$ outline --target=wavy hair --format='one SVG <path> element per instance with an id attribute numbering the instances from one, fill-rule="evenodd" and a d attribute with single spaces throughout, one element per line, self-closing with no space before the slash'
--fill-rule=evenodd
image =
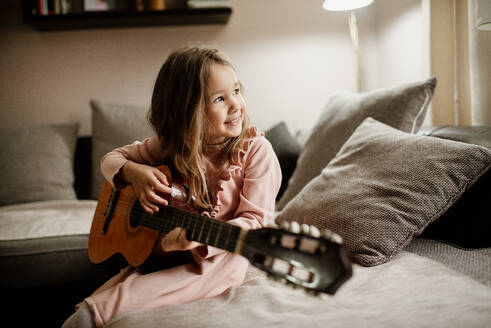
<path id="1" fill-rule="evenodd" d="M 161 68 L 155 82 L 150 108 L 148 114 L 148 120 L 156 133 L 162 145 L 163 162 L 171 166 L 186 184 L 189 190 L 187 204 L 193 199 L 196 205 L 204 209 L 211 209 L 215 200 L 212 188 L 206 176 L 202 160 L 204 143 L 206 135 L 205 125 L 207 120 L 206 108 L 208 95 L 208 81 L 212 64 L 221 64 L 233 67 L 228 59 L 216 49 L 195 46 L 180 48 L 171 53 Z M 245 111 L 241 133 L 238 137 L 226 138 L 220 171 L 222 174 L 234 161 L 234 155 L 246 143 L 249 119 Z"/>

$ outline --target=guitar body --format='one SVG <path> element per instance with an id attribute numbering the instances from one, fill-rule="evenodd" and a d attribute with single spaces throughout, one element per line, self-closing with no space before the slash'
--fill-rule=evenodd
<path id="1" fill-rule="evenodd" d="M 135 211 L 138 212 L 144 211 L 139 206 L 135 208 L 134 204 L 137 199 L 132 186 L 128 185 L 120 190 L 112 212 L 112 216 L 108 218 L 107 211 L 108 207 L 114 194 L 114 188 L 106 181 L 101 192 L 97 206 L 94 215 L 89 238 L 89 243 L 88 247 L 90 260 L 95 263 L 102 263 L 117 253 L 121 253 L 125 258 L 129 264 L 136 267 L 141 265 L 151 256 L 154 251 L 158 253 L 160 249 L 157 245 L 160 238 L 160 231 L 149 228 L 142 225 L 138 225 L 132 226 L 131 214 L 135 215 Z M 167 177 L 169 182 L 172 182 L 170 171 L 165 165 L 158 167 Z M 103 234 L 104 226 L 109 219 L 108 229 Z"/>

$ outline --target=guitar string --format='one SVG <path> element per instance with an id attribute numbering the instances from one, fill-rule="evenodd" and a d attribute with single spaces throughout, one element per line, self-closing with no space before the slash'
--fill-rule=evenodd
<path id="1" fill-rule="evenodd" d="M 119 194 L 116 200 L 116 204 L 127 206 L 123 210 L 121 206 L 117 206 L 113 209 L 113 213 L 118 213 L 118 215 L 125 216 L 130 212 L 129 219 L 138 219 L 151 228 L 156 230 L 170 232 L 169 227 L 181 227 L 190 230 L 190 224 L 193 219 L 188 219 L 186 225 L 184 215 L 194 218 L 193 227 L 200 225 L 202 232 L 200 235 L 205 237 L 200 238 L 188 231 L 191 235 L 192 239 L 203 243 L 207 240 L 217 241 L 216 242 L 207 244 L 220 245 L 221 248 L 227 247 L 230 241 L 229 236 L 237 238 L 241 228 L 237 226 L 232 226 L 224 221 L 215 220 L 202 216 L 198 214 L 183 210 L 170 206 L 162 206 L 161 208 L 171 211 L 175 211 L 177 215 L 169 214 L 170 219 L 149 214 L 143 210 L 138 201 L 138 207 L 133 206 L 139 199 Z M 219 234 L 218 227 L 220 224 L 222 226 L 221 230 L 223 233 Z M 217 231 L 214 231 L 214 227 L 217 227 Z M 177 211 L 185 212 L 182 214 Z M 227 233 L 228 237 L 224 237 Z M 180 221 L 184 224 L 179 224 Z M 199 220 L 202 222 L 197 222 Z"/>
<path id="2" fill-rule="evenodd" d="M 127 213 L 130 212 L 129 219 L 138 219 L 146 225 L 157 230 L 163 230 L 160 228 L 167 229 L 164 231 L 169 231 L 168 227 L 182 227 L 178 223 L 178 219 L 184 221 L 183 215 L 177 214 L 181 217 L 174 219 L 171 214 L 169 219 L 153 216 L 143 210 L 132 208 L 134 209 L 123 209 L 116 207 L 111 213 L 122 216 L 127 216 Z M 202 223 L 194 223 L 194 225 L 199 224 L 204 226 L 202 231 L 207 230 L 204 235 L 210 234 L 208 239 L 217 240 L 217 245 L 223 244 L 226 248 L 226 244 L 230 242 L 224 236 L 224 234 L 220 234 L 217 239 L 217 232 L 213 231 L 213 225 L 222 225 L 222 232 L 223 228 L 228 229 L 240 228 L 241 227 L 230 226 L 225 222 L 218 221 L 210 222 L 204 220 L 212 220 L 205 217 L 201 217 L 196 214 L 187 212 L 185 215 L 193 216 L 195 219 L 202 219 Z M 123 199 L 118 199 L 118 205 L 131 205 L 134 201 L 127 201 Z M 191 219 L 187 220 L 191 222 Z M 164 222 L 163 226 L 161 222 Z M 171 208 L 175 210 L 172 206 Z"/>
<path id="3" fill-rule="evenodd" d="M 119 205 L 125 205 L 129 208 L 131 208 L 131 213 L 135 213 L 140 216 L 147 216 L 149 215 L 146 211 L 142 209 L 140 203 L 138 208 L 134 209 L 136 208 L 130 205 L 134 204 L 138 200 L 133 197 L 129 197 L 125 195 L 119 194 L 115 202 Z M 197 219 L 203 220 L 206 229 L 206 220 L 211 220 L 213 219 L 201 216 L 198 214 L 183 210 L 181 210 L 190 216 L 194 216 Z M 213 222 L 209 222 L 209 224 L 219 224 L 223 223 L 227 226 L 226 222 L 215 220 Z M 178 210 L 177 208 L 170 206 L 168 207 L 170 208 Z M 227 229 L 231 227 L 226 226 Z M 119 208 L 117 207 L 113 211 Z M 155 216 L 150 215 L 154 218 Z M 133 218 L 138 218 L 134 216 Z"/>
<path id="4" fill-rule="evenodd" d="M 131 207 L 137 200 L 133 198 L 120 196 L 117 201 L 117 205 L 127 205 L 124 209 L 119 206 L 114 208 L 113 213 L 125 217 L 130 213 L 130 219 L 136 219 L 142 222 L 144 226 L 160 231 L 169 232 L 175 227 L 181 227 L 187 230 L 191 235 L 191 239 L 210 245 L 225 249 L 235 248 L 235 244 L 229 245 L 231 241 L 229 237 L 237 238 L 241 227 L 232 226 L 224 221 L 214 220 L 210 218 L 204 217 L 194 213 L 181 210 L 184 214 L 178 213 L 179 209 L 170 206 L 162 207 L 167 210 L 176 212 L 177 216 L 169 213 L 168 217 L 160 217 L 149 214 L 140 207 Z M 197 225 L 201 226 L 196 230 L 203 230 L 199 236 L 189 231 L 192 225 L 195 229 Z M 192 218 L 186 220 L 185 215 L 194 218 L 194 223 Z M 222 225 L 221 234 L 218 233 L 220 229 L 218 225 Z M 204 242 L 209 240 L 213 242 Z M 227 233 L 228 237 L 224 237 Z M 201 220 L 201 222 L 196 221 Z"/>
<path id="5" fill-rule="evenodd" d="M 117 208 L 111 212 L 120 216 L 127 216 L 128 212 L 130 213 L 130 219 L 138 219 L 142 220 L 146 222 L 155 222 L 155 227 L 162 227 L 161 222 L 168 223 L 173 223 L 171 224 L 178 227 L 189 228 L 190 223 L 199 224 L 204 226 L 204 229 L 208 230 L 211 226 L 216 225 L 225 225 L 227 229 L 229 227 L 226 222 L 222 222 L 217 220 L 211 221 L 212 220 L 205 217 L 201 217 L 190 213 L 173 215 L 172 213 L 169 213 L 168 217 L 162 217 L 151 215 L 144 211 L 132 210 L 134 211 L 129 211 L 125 209 L 119 209 Z M 188 219 L 184 216 L 189 216 L 194 217 Z M 182 222 L 185 223 L 181 225 L 177 222 Z M 173 207 L 171 211 L 176 209 Z M 186 225 L 185 221 L 189 221 Z M 201 223 L 197 222 L 201 220 Z"/>
<path id="6" fill-rule="evenodd" d="M 177 212 L 177 218 L 176 215 L 169 214 L 167 218 L 148 214 L 146 211 L 130 206 L 137 201 L 132 198 L 129 201 L 126 196 L 117 200 L 118 205 L 125 205 L 128 207 L 123 209 L 119 206 L 115 207 L 112 212 L 120 216 L 126 217 L 130 212 L 129 219 L 136 219 L 144 223 L 145 226 L 160 231 L 170 232 L 172 229 L 168 228 L 181 227 L 187 230 L 191 228 L 190 224 L 195 227 L 199 224 L 202 228 L 201 239 L 191 233 L 192 239 L 204 243 L 206 239 L 216 240 L 216 245 L 224 245 L 220 247 L 227 247 L 227 243 L 231 242 L 224 234 L 232 235 L 232 237 L 237 237 L 241 227 L 231 225 L 224 221 L 214 220 L 210 218 L 204 217 L 194 213 L 181 210 L 184 214 L 178 213 L 179 209 L 170 206 L 162 207 L 166 210 Z M 193 219 L 188 219 L 186 225 L 184 215 L 195 218 L 194 219 L 194 223 L 191 222 Z M 218 234 L 218 226 L 221 225 L 222 234 Z M 213 226 L 217 227 L 216 232 Z M 201 220 L 201 222 L 196 221 Z M 179 224 L 180 222 L 184 224 Z"/>
<path id="7" fill-rule="evenodd" d="M 217 232 L 212 229 L 208 230 L 210 231 L 203 235 L 204 237 L 200 239 L 195 236 L 191 235 L 192 239 L 204 243 L 205 239 L 207 233 L 209 234 L 208 239 L 216 242 L 208 242 L 207 244 L 221 248 L 225 249 L 230 250 L 235 248 L 235 243 L 230 245 L 231 240 L 226 238 L 223 234 L 217 234 Z M 169 223 L 173 222 L 166 222 L 162 225 L 160 221 L 158 222 L 155 218 L 143 218 L 139 217 L 140 221 L 144 223 L 143 226 L 151 228 L 158 231 L 166 231 L 168 232 L 172 229 L 168 229 Z M 170 224 L 171 227 L 175 227 L 180 226 L 175 224 Z M 163 225 L 167 226 L 163 228 Z M 225 227 L 230 228 L 231 227 Z"/>
<path id="8" fill-rule="evenodd" d="M 187 219 L 186 217 L 189 213 L 183 214 L 172 215 L 172 213 L 169 213 L 168 217 L 160 217 L 149 214 L 143 211 L 130 211 L 123 209 L 115 209 L 112 213 L 122 216 L 127 216 L 128 212 L 130 212 L 129 219 L 138 219 L 143 222 L 152 224 L 152 227 L 161 227 L 166 228 L 162 225 L 162 221 L 166 225 L 176 226 L 177 227 L 190 228 L 189 224 L 193 223 L 193 225 L 199 224 L 204 226 L 203 230 L 213 230 L 212 225 L 222 225 L 230 229 L 235 227 L 227 226 L 226 222 L 222 222 L 217 220 L 211 222 L 212 219 L 203 218 L 198 216 L 193 216 L 191 213 L 192 218 Z M 131 213 L 136 213 L 136 215 L 132 215 Z M 179 225 L 179 222 L 184 223 Z M 203 222 L 196 222 L 200 220 Z M 192 222 L 194 219 L 194 223 Z M 187 223 L 184 221 L 188 221 Z M 175 210 L 174 208 L 171 209 Z"/>
<path id="9" fill-rule="evenodd" d="M 140 217 L 141 218 L 147 218 L 147 217 L 155 219 L 159 222 L 163 220 L 165 222 L 173 222 L 177 220 L 184 221 L 186 220 L 186 216 L 193 218 L 188 219 L 188 222 L 193 221 L 202 221 L 205 228 L 209 228 L 207 227 L 214 224 L 223 224 L 227 227 L 227 223 L 202 216 L 198 215 L 198 214 L 177 209 L 177 208 L 169 206 L 169 207 L 164 208 L 164 211 L 175 211 L 177 214 L 168 213 L 169 219 L 162 217 L 157 216 L 159 213 L 155 215 L 151 215 L 145 211 L 137 208 L 123 209 L 116 207 L 112 212 L 122 216 L 126 216 L 126 213 L 130 212 L 130 217 L 135 219 Z M 120 204 L 127 205 L 131 205 L 131 202 L 121 201 Z M 185 212 L 182 215 L 179 211 Z M 132 216 L 131 217 L 131 213 L 137 214 Z M 173 218 L 177 217 L 177 219 Z"/>
<path id="10" fill-rule="evenodd" d="M 160 230 L 164 225 L 167 232 L 169 231 L 168 226 L 181 226 L 187 230 L 191 230 L 186 225 L 182 216 L 178 214 L 177 219 L 171 216 L 170 220 L 162 220 L 163 218 L 159 217 L 155 217 L 148 214 L 144 214 L 144 216 L 140 219 L 144 224 L 146 226 Z M 194 224 L 194 226 L 200 225 L 202 228 L 202 238 L 198 238 L 200 237 L 191 235 L 192 239 L 202 242 L 206 241 L 205 240 L 205 236 L 207 240 L 211 237 L 217 240 L 217 245 L 223 245 L 225 248 L 230 241 L 225 238 L 223 234 L 217 236 L 218 229 L 214 230 L 213 226 L 217 226 L 221 223 L 217 222 L 202 221 L 201 223 Z M 234 229 L 235 227 L 226 226 L 227 229 Z M 184 223 L 184 227 L 182 224 L 178 224 L 179 222 Z"/>
<path id="11" fill-rule="evenodd" d="M 135 213 L 145 215 L 143 214 L 149 215 L 146 211 L 141 208 L 141 205 L 138 207 L 133 206 L 134 203 L 136 203 L 137 199 L 127 199 L 127 197 L 121 198 L 121 196 L 117 199 L 116 203 L 119 205 L 124 205 L 128 208 L 132 210 L 131 211 Z M 203 217 L 196 213 L 191 212 L 183 210 L 180 210 L 191 216 L 202 217 Z M 178 209 L 170 205 L 164 205 L 164 209 L 168 206 L 169 208 Z M 113 210 L 117 210 L 121 206 L 116 206 Z"/>

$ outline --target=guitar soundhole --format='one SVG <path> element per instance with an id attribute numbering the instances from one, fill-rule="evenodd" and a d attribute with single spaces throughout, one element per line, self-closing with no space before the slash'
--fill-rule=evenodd
<path id="1" fill-rule="evenodd" d="M 136 200 L 133 205 L 130 215 L 130 226 L 133 228 L 139 227 L 142 216 L 144 213 L 144 211 L 139 201 L 137 200 Z"/>

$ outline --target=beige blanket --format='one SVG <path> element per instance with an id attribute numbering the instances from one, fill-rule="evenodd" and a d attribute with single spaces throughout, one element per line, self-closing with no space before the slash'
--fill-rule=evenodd
<path id="1" fill-rule="evenodd" d="M 230 290 L 218 297 L 177 306 L 172 306 L 154 311 L 138 311 L 125 313 L 113 319 L 106 328 L 169 327 L 226 327 L 241 328 L 270 327 L 449 327 L 491 327 L 491 288 L 462 273 L 456 271 L 443 264 L 410 252 L 404 251 L 388 263 L 371 268 L 355 266 L 353 276 L 334 296 L 312 297 L 300 290 L 294 290 L 266 278 L 263 273 L 250 267 L 246 282 L 241 286 Z"/>

